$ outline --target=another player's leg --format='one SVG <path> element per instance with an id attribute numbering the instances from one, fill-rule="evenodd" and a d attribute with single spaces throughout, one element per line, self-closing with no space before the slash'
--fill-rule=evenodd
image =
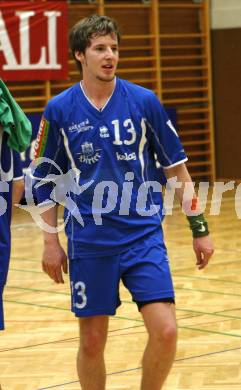
<path id="1" fill-rule="evenodd" d="M 141 390 L 158 390 L 162 389 L 163 384 L 172 366 L 175 357 L 176 347 L 177 331 L 175 313 L 175 308 L 174 304 L 159 302 L 148 304 L 142 307 L 141 311 L 149 337 L 143 357 L 142 366 L 142 375 Z"/>
<path id="2" fill-rule="evenodd" d="M 97 316 L 95 317 L 88 317 L 79 319 L 80 337 L 80 342 L 77 359 L 77 369 L 82 390 L 104 390 L 106 381 L 106 373 L 104 359 L 104 350 L 107 338 L 108 324 L 108 316 Z"/>

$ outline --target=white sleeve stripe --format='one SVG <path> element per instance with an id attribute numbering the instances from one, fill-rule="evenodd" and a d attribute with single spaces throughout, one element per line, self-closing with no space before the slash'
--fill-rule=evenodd
<path id="1" fill-rule="evenodd" d="M 139 158 L 141 166 L 141 170 L 143 182 L 145 181 L 144 178 L 144 174 L 145 166 L 144 157 L 143 152 L 144 154 L 144 148 L 147 141 L 146 134 L 147 129 L 146 126 L 145 120 L 146 119 L 142 118 L 141 123 L 142 133 L 140 142 L 139 147 Z"/>
<path id="2" fill-rule="evenodd" d="M 147 123 L 149 126 L 151 130 L 154 135 L 155 139 L 161 150 L 163 154 L 163 155 L 168 162 L 171 163 L 171 160 L 167 154 L 165 150 L 163 145 L 161 143 L 156 133 L 151 124 L 147 121 Z"/>
<path id="3" fill-rule="evenodd" d="M 42 202 L 37 204 L 38 207 L 43 207 L 51 204 L 55 204 L 57 203 L 51 200 L 46 200 Z"/>
<path id="4" fill-rule="evenodd" d="M 71 163 L 71 166 L 73 170 L 78 172 L 80 173 L 79 169 L 76 167 L 75 162 L 70 150 L 69 146 L 68 137 L 67 137 L 63 128 L 60 129 L 60 130 L 62 134 L 64 140 L 64 144 L 67 155 Z"/>
<path id="5" fill-rule="evenodd" d="M 22 176 L 15 177 L 14 176 L 13 181 L 17 181 L 23 179 L 24 178 L 23 174 Z"/>
<path id="6" fill-rule="evenodd" d="M 179 161 L 177 161 L 177 162 L 172 164 L 168 166 L 161 166 L 165 169 L 169 169 L 176 166 L 181 164 L 187 161 L 188 159 L 189 158 L 184 158 L 186 159 L 183 159 Z"/>
<path id="7" fill-rule="evenodd" d="M 32 174 L 28 175 L 30 176 L 30 178 L 35 180 L 42 181 L 48 183 L 55 181 L 51 178 L 52 179 L 49 179 L 44 178 L 33 176 Z"/>

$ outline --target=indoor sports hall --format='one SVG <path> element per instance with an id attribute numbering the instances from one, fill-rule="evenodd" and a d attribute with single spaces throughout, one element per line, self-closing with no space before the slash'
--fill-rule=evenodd
<path id="1" fill-rule="evenodd" d="M 39 124 L 44 110 L 49 100 L 82 79 L 68 47 L 68 32 L 78 21 L 93 14 L 106 15 L 118 21 L 121 33 L 117 76 L 154 92 L 161 101 L 179 136 L 188 158 L 186 165 L 195 185 L 196 192 L 209 227 L 215 250 L 209 264 L 202 270 L 198 269 L 192 245 L 192 233 L 182 209 L 168 186 L 162 186 L 164 201 L 165 218 L 162 225 L 169 257 L 174 286 L 178 336 L 177 350 L 173 366 L 163 386 L 162 390 L 241 390 L 241 152 L 241 106 L 240 99 L 241 77 L 241 0 L 235 0 L 44 0 L 0 0 L 0 76 L 31 123 L 33 132 L 29 147 L 21 155 L 25 176 L 25 192 L 19 205 L 14 207 L 11 224 L 11 254 L 8 275 L 3 297 L 5 328 L 0 334 L 0 390 L 81 390 L 76 369 L 76 358 L 79 342 L 78 322 L 70 308 L 71 295 L 68 275 L 64 275 L 64 283 L 55 284 L 42 269 L 43 233 L 40 226 L 41 214 L 36 212 L 36 204 L 29 167 L 32 163 Z M 142 355 L 148 338 L 143 319 L 126 287 L 120 283 L 121 304 L 118 308 L 115 316 L 110 316 L 105 354 L 106 370 L 106 390 L 140 390 Z M 60 243 L 65 249 L 67 242 L 63 227 L 63 206 L 58 209 Z M 104 143 L 109 138 L 108 128 L 100 128 L 100 136 Z M 132 160 L 131 154 L 116 155 L 118 160 Z M 90 124 L 81 122 L 80 131 Z M 91 149 L 92 144 L 86 142 L 83 147 Z M 128 128 L 128 137 L 132 136 L 133 128 Z"/>

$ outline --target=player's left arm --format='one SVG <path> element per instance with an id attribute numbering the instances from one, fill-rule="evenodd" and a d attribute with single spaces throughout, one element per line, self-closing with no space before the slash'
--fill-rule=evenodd
<path id="1" fill-rule="evenodd" d="M 207 223 L 199 210 L 200 210 L 193 183 L 189 173 L 184 162 L 179 164 L 165 169 L 164 170 L 167 179 L 172 179 L 170 178 L 175 177 L 178 183 L 181 183 L 180 188 L 176 188 L 176 195 L 179 201 L 182 206 L 183 210 L 186 214 L 190 224 L 190 227 L 193 233 L 193 248 L 195 252 L 197 260 L 197 265 L 199 269 L 203 269 L 208 263 L 214 251 L 214 247 L 208 229 Z M 188 187 L 188 191 L 185 191 L 185 200 L 184 195 L 185 186 Z M 193 211 L 193 214 L 190 214 L 189 211 Z"/>

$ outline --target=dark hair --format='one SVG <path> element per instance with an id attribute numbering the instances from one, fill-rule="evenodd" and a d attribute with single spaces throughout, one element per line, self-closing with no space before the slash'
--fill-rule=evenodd
<path id="1" fill-rule="evenodd" d="M 79 61 L 75 57 L 75 52 L 78 51 L 84 53 L 86 49 L 90 44 L 91 38 L 96 35 L 97 36 L 102 36 L 110 34 L 114 34 L 117 36 L 118 44 L 120 41 L 120 34 L 117 23 L 114 19 L 109 17 L 95 14 L 81 20 L 73 26 L 70 32 L 69 37 L 69 42 L 73 57 L 74 58 L 79 69 L 81 69 L 81 65 Z"/>

